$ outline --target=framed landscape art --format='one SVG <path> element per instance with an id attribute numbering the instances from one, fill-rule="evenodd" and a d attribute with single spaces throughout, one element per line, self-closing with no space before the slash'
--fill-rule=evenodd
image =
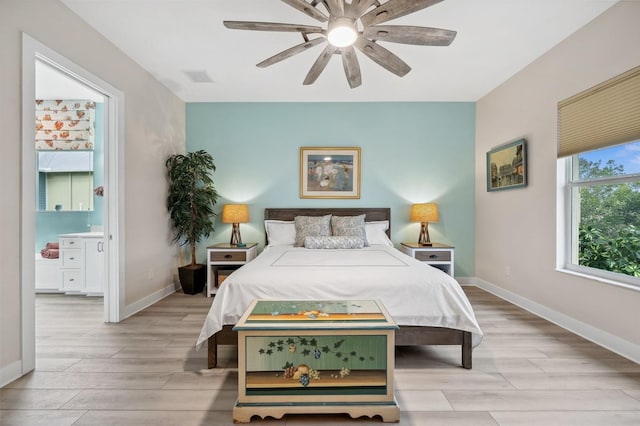
<path id="1" fill-rule="evenodd" d="M 356 147 L 300 147 L 300 198 L 360 198 L 360 148 Z"/>
<path id="2" fill-rule="evenodd" d="M 527 185 L 527 170 L 526 139 L 519 139 L 519 140 L 500 146 L 489 151 L 486 156 L 487 166 L 487 191 L 495 191 L 523 187 Z"/>

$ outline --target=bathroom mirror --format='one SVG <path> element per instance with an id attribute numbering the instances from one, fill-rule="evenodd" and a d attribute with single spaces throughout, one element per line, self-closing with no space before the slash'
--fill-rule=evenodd
<path id="1" fill-rule="evenodd" d="M 93 151 L 37 151 L 38 175 L 38 197 L 37 204 L 40 211 L 93 211 L 93 189 L 94 185 L 93 178 Z"/>

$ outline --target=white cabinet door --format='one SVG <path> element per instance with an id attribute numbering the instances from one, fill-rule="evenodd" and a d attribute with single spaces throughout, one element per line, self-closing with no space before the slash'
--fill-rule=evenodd
<path id="1" fill-rule="evenodd" d="M 84 238 L 85 258 L 85 292 L 90 295 L 94 295 L 103 294 L 104 274 L 104 238 Z"/>

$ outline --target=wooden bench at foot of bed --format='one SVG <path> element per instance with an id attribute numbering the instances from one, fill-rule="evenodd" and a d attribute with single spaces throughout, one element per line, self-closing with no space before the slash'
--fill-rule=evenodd
<path id="1" fill-rule="evenodd" d="M 468 369 L 472 368 L 472 332 L 439 327 L 401 326 L 395 335 L 395 346 L 445 345 L 457 345 L 461 346 L 461 363 L 463 368 Z M 225 325 L 222 330 L 208 338 L 208 368 L 215 368 L 217 365 L 217 349 L 218 345 L 230 345 L 237 346 L 237 333 L 232 330 L 233 326 Z"/>

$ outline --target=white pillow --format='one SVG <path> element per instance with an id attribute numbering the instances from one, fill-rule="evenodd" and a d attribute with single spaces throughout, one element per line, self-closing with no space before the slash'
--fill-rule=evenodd
<path id="1" fill-rule="evenodd" d="M 388 229 L 389 225 L 388 221 L 372 221 L 370 222 L 365 222 L 365 226 L 366 238 L 369 245 L 374 245 L 379 244 L 391 246 L 393 247 L 393 243 L 386 234 L 386 230 Z"/>
<path id="2" fill-rule="evenodd" d="M 266 220 L 264 220 L 268 244 L 268 245 L 272 246 L 289 245 L 294 246 L 296 233 L 294 221 Z"/>

